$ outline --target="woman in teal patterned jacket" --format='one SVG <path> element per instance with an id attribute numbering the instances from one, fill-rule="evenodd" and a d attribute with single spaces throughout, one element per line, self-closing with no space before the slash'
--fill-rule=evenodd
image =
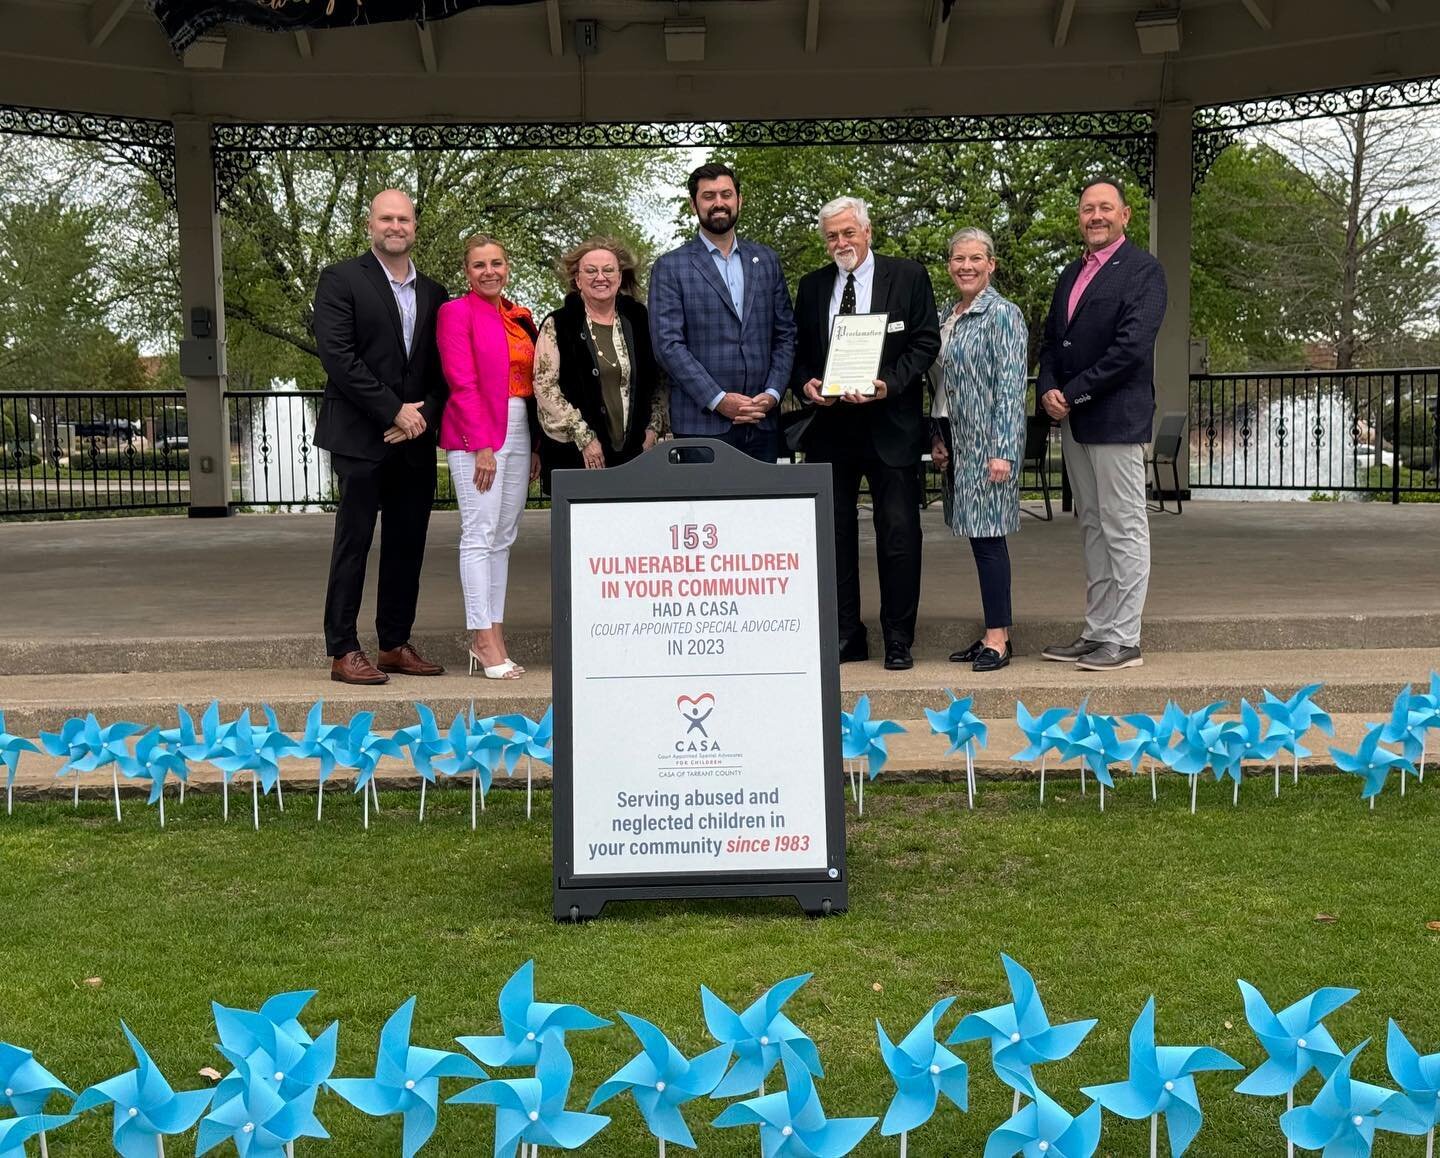
<path id="1" fill-rule="evenodd" d="M 948 270 L 960 297 L 942 325 L 942 348 L 939 361 L 941 387 L 946 395 L 953 442 L 954 493 L 950 524 L 955 535 L 968 537 L 976 561 L 985 618 L 985 634 L 968 648 L 950 655 L 951 662 L 969 662 L 976 672 L 996 671 L 1010 663 L 1011 575 L 1006 536 L 1019 530 L 1019 469 L 1024 436 L 1028 332 L 1020 309 L 990 286 L 995 267 L 994 244 L 989 234 L 977 227 L 956 231 L 949 243 Z M 943 470 L 950 453 L 938 435 L 932 441 L 932 458 Z"/>

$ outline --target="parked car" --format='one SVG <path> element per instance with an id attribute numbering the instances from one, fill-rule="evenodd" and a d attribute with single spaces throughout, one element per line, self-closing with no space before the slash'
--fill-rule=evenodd
<path id="1" fill-rule="evenodd" d="M 188 451 L 188 435 L 182 434 L 169 434 L 156 439 L 155 444 L 156 451 L 162 454 L 173 454 Z"/>

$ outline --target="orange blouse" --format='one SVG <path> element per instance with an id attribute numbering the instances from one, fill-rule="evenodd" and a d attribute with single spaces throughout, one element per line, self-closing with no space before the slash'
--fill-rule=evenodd
<path id="1" fill-rule="evenodd" d="M 521 318 L 533 325 L 533 318 L 528 308 L 502 298 L 500 313 L 504 326 L 509 351 L 510 367 L 508 390 L 510 397 L 528 398 L 533 396 L 533 370 L 535 354 L 534 343 L 529 333 L 521 324 Z"/>

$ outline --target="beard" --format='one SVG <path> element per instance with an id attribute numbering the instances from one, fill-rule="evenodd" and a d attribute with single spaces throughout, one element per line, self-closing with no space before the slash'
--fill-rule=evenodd
<path id="1" fill-rule="evenodd" d="M 854 248 L 842 250 L 837 250 L 833 258 L 838 268 L 844 273 L 852 273 L 858 266 L 859 262 L 857 253 Z"/>
<path id="2" fill-rule="evenodd" d="M 702 223 L 709 232 L 717 234 L 722 234 L 731 230 L 737 225 L 739 216 L 738 211 L 732 212 L 726 207 L 715 206 L 711 208 L 702 218 Z"/>
<path id="3" fill-rule="evenodd" d="M 414 247 L 414 237 L 392 236 L 382 236 L 374 241 L 375 246 L 383 252 L 396 256 L 408 254 Z"/>

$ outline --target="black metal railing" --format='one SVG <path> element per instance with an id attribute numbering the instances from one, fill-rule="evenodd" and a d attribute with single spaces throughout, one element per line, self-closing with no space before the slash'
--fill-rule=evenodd
<path id="1" fill-rule="evenodd" d="M 0 392 L 0 516 L 173 509 L 189 505 L 187 422 L 184 392 L 166 391 Z"/>
<path id="2" fill-rule="evenodd" d="M 1281 492 L 1385 494 L 1397 504 L 1404 495 L 1440 493 L 1440 479 L 1437 475 L 1437 396 L 1440 392 L 1440 368 L 1196 375 L 1190 379 L 1189 436 L 1191 489 L 1215 492 Z"/>

